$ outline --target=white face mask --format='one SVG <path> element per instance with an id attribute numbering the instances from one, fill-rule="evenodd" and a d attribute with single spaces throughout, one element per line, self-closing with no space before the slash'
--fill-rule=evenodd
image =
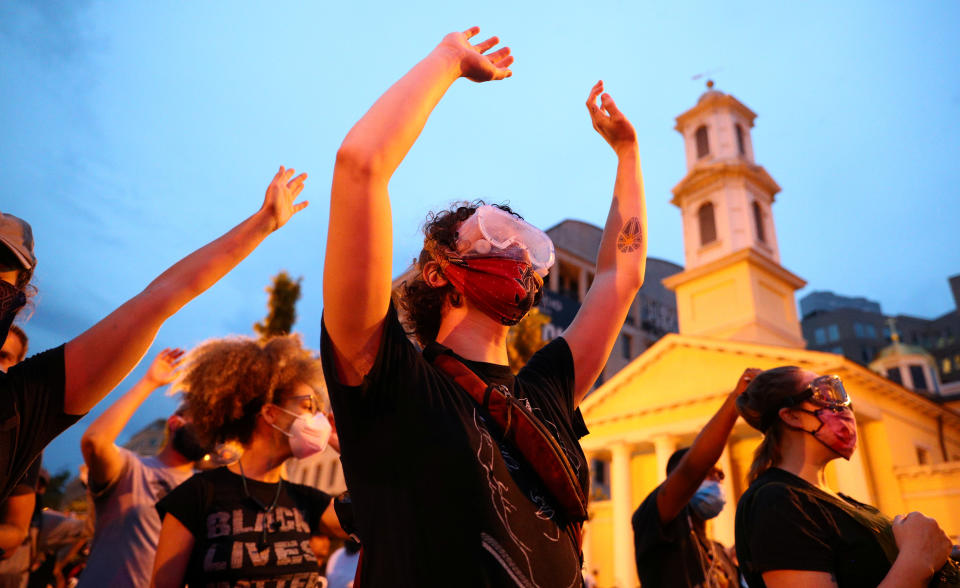
<path id="1" fill-rule="evenodd" d="M 328 419 L 323 413 L 309 414 L 296 414 L 281 407 L 276 406 L 282 411 L 296 418 L 291 425 L 289 431 L 284 431 L 275 425 L 270 425 L 287 436 L 293 456 L 298 459 L 302 459 L 323 451 L 326 447 L 332 432 L 332 427 Z"/>

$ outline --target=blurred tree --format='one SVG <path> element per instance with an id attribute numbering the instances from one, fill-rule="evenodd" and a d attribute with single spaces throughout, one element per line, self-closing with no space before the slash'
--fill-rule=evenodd
<path id="1" fill-rule="evenodd" d="M 294 281 L 286 271 L 281 271 L 272 278 L 272 284 L 265 289 L 269 293 L 268 306 L 268 312 L 263 322 L 253 324 L 254 331 L 264 340 L 275 336 L 289 334 L 296 320 L 296 303 L 300 297 L 302 276 Z"/>
<path id="2" fill-rule="evenodd" d="M 530 312 L 517 324 L 509 329 L 507 337 L 507 347 L 510 369 L 516 374 L 536 352 L 545 345 L 542 335 L 543 327 L 550 322 L 549 317 L 541 312 L 536 308 L 532 308 Z"/>
<path id="3" fill-rule="evenodd" d="M 56 474 L 50 476 L 45 492 L 42 496 L 41 502 L 43 507 L 55 509 L 59 509 L 63 498 L 65 486 L 68 479 L 71 475 L 68 470 L 64 469 Z"/>

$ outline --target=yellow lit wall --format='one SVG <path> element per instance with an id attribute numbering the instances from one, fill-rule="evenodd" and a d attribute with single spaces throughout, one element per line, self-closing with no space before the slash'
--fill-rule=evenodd
<path id="1" fill-rule="evenodd" d="M 687 446 L 721 404 L 746 366 L 766 369 L 781 365 L 795 365 L 820 373 L 838 373 L 853 399 L 861 433 L 858 450 L 851 461 L 836 460 L 826 471 L 827 482 L 835 489 L 875 505 L 890 516 L 916 509 L 936 518 L 949 535 L 960 536 L 960 462 L 942 463 L 937 419 L 942 416 L 948 453 L 960 453 L 960 416 L 937 405 L 838 355 L 789 348 L 669 334 L 586 399 L 581 407 L 591 433 L 581 441 L 586 452 L 593 457 L 607 460 L 613 446 L 630 446 L 628 494 L 592 504 L 587 568 L 599 570 L 600 587 L 631 588 L 637 583 L 632 553 L 632 533 L 616 538 L 612 514 L 620 500 L 619 511 L 632 513 L 661 480 L 666 458 L 674 447 Z M 741 421 L 735 427 L 727 448 L 728 461 L 722 465 L 728 474 L 729 510 L 747 487 L 746 478 L 760 435 Z M 733 543 L 733 510 L 723 512 L 709 528 L 715 538 L 728 545 Z M 614 546 L 621 540 L 630 544 L 630 562 L 616 561 Z M 931 465 L 918 466 L 917 446 L 927 449 Z M 613 482 L 611 488 L 624 487 Z"/>

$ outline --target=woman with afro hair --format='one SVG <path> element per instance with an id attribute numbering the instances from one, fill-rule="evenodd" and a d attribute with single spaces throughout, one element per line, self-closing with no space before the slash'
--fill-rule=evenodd
<path id="1" fill-rule="evenodd" d="M 303 458 L 323 450 L 330 439 L 331 426 L 322 411 L 327 403 L 320 361 L 303 348 L 298 337 L 293 335 L 262 341 L 244 337 L 219 338 L 202 344 L 190 353 L 174 389 L 183 391 L 187 413 L 202 440 L 209 443 L 238 442 L 244 451 L 236 463 L 196 474 L 156 504 L 163 520 L 153 572 L 152 586 L 256 585 L 268 581 L 307 587 L 317 586 L 320 568 L 310 545 L 313 536 L 342 534 L 329 496 L 312 487 L 285 481 L 281 476 L 283 463 L 290 457 Z"/>

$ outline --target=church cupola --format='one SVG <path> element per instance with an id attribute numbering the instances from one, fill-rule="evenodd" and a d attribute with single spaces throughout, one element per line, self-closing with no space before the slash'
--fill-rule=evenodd
<path id="1" fill-rule="evenodd" d="M 889 318 L 888 322 L 891 334 L 891 344 L 880 351 L 875 359 L 869 365 L 870 369 L 892 381 L 914 391 L 931 395 L 939 395 L 941 391 L 941 384 L 934 357 L 922 347 L 901 343 L 896 327 L 894 318 Z"/>
<path id="2" fill-rule="evenodd" d="M 685 231 L 685 265 L 689 268 L 718 259 L 736 250 L 751 248 L 779 263 L 779 253 L 771 210 L 775 195 L 781 189 L 764 168 L 755 164 L 751 132 L 756 114 L 734 97 L 713 89 L 713 81 L 708 81 L 708 88 L 694 107 L 677 117 L 675 129 L 684 137 L 687 166 L 687 175 L 673 190 L 673 203 L 681 209 L 685 226 L 697 227 L 695 231 Z"/>
<path id="3" fill-rule="evenodd" d="M 772 207 L 780 188 L 764 168 L 755 163 L 751 132 L 756 114 L 734 97 L 714 89 L 710 80 L 695 106 L 677 117 L 675 129 L 683 136 L 687 163 L 687 174 L 673 189 L 672 203 L 681 209 L 684 231 L 685 271 L 664 281 L 667 287 L 676 290 L 681 333 L 796 347 L 804 347 L 796 312 L 794 292 L 805 285 L 805 281 L 781 267 Z"/>

